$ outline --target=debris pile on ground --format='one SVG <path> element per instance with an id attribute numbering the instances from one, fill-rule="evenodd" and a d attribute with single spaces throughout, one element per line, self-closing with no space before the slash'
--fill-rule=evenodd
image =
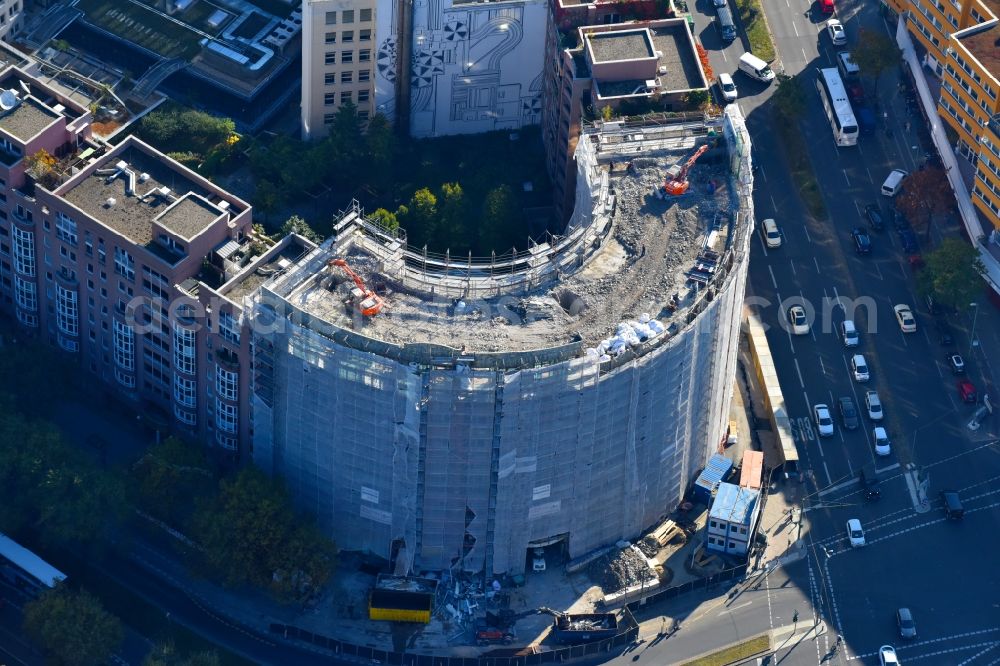
<path id="1" fill-rule="evenodd" d="M 588 573 L 592 580 L 601 586 L 605 594 L 620 591 L 643 582 L 656 580 L 656 574 L 638 552 L 629 547 L 601 557 L 594 561 L 588 568 Z"/>
<path id="2" fill-rule="evenodd" d="M 641 550 L 646 557 L 651 558 L 656 556 L 659 551 L 660 547 L 656 539 L 651 536 L 647 536 L 637 543 L 637 547 Z"/>

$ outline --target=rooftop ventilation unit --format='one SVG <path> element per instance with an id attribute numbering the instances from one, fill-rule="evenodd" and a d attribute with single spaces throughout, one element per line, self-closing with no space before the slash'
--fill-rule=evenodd
<path id="1" fill-rule="evenodd" d="M 224 211 L 227 211 L 230 207 L 230 202 L 224 200 L 222 201 L 221 201 L 217 204 L 218 208 Z"/>
<path id="2" fill-rule="evenodd" d="M 109 197 L 105 202 L 105 207 L 107 208 L 111 208 L 115 206 L 117 202 L 115 198 L 113 197 Z"/>
<path id="3" fill-rule="evenodd" d="M 118 170 L 123 171 L 127 169 L 128 167 L 128 163 L 124 160 L 119 160 L 115 165 L 115 166 Z"/>
<path id="4" fill-rule="evenodd" d="M 171 195 L 171 189 L 165 186 L 163 186 L 156 190 L 157 194 L 162 197 L 167 198 Z"/>
<path id="5" fill-rule="evenodd" d="M 150 179 L 150 175 L 148 173 L 144 172 L 139 175 L 138 179 L 140 183 L 144 183 Z"/>

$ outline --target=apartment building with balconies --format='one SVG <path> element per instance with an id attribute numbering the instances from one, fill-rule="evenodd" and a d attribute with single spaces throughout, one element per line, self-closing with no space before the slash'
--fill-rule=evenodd
<path id="1" fill-rule="evenodd" d="M 23 18 L 24 0 L 0 0 L 0 39 L 6 40 L 11 35 L 21 29 L 23 25 Z"/>
<path id="2" fill-rule="evenodd" d="M 241 307 L 212 291 L 241 271 L 251 229 L 251 206 L 131 135 L 111 149 L 90 144 L 89 112 L 60 97 L 23 72 L 12 68 L 0 73 L 0 277 L 0 308 L 14 317 L 25 335 L 38 337 L 64 353 L 138 409 L 186 435 L 234 452 L 248 438 L 249 346 Z M 34 158 L 43 149 L 56 158 L 44 174 Z"/>
<path id="3" fill-rule="evenodd" d="M 303 137 L 309 139 L 326 136 L 340 106 L 350 102 L 357 107 L 359 118 L 365 122 L 374 112 L 375 82 L 375 18 L 376 4 L 374 0 L 306 0 L 303 5 L 302 96 L 301 111 Z"/>
<path id="4" fill-rule="evenodd" d="M 552 181 L 557 215 L 563 220 L 574 208 L 576 166 L 572 158 L 587 114 L 593 120 L 601 117 L 606 107 L 614 114 L 632 109 L 682 111 L 688 108 L 688 95 L 695 91 L 706 91 L 711 83 L 706 78 L 697 53 L 695 41 L 684 19 L 672 18 L 663 20 L 581 26 L 574 29 L 576 39 L 568 40 L 553 27 L 548 36 L 544 94 L 542 134 L 546 149 L 547 170 Z M 577 45 L 571 48 L 564 48 L 567 43 Z"/>

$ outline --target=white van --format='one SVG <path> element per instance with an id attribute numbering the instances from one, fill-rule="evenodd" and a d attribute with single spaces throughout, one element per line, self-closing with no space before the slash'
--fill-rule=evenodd
<path id="1" fill-rule="evenodd" d="M 881 187 L 881 193 L 886 196 L 893 197 L 897 195 L 901 188 L 902 183 L 909 173 L 900 169 L 894 169 L 885 180 Z"/>
<path id="2" fill-rule="evenodd" d="M 777 248 L 781 246 L 782 242 L 782 237 L 774 219 L 766 219 L 761 222 L 761 233 L 767 248 Z"/>
<path id="3" fill-rule="evenodd" d="M 750 53 L 745 53 L 739 57 L 739 69 L 752 78 L 759 81 L 767 83 L 771 82 L 776 76 L 765 61 Z"/>
<path id="4" fill-rule="evenodd" d="M 860 67 L 853 61 L 851 53 L 846 51 L 837 52 L 837 65 L 844 80 L 852 80 L 858 78 L 860 74 Z"/>
<path id="5" fill-rule="evenodd" d="M 852 320 L 845 320 L 841 325 L 841 329 L 844 346 L 850 348 L 859 346 L 859 336 L 854 323 Z"/>

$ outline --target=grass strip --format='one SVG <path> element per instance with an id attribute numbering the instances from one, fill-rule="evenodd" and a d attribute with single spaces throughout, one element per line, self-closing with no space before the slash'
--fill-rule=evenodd
<path id="1" fill-rule="evenodd" d="M 681 666 L 726 666 L 737 663 L 758 655 L 771 649 L 770 634 L 764 634 L 754 638 L 732 645 L 712 653 L 684 662 Z"/>
<path id="2" fill-rule="evenodd" d="M 776 57 L 776 52 L 771 35 L 767 27 L 762 6 L 761 0 L 737 0 L 736 4 L 742 24 L 746 32 L 751 52 L 758 57 L 768 62 L 773 61 Z"/>
<path id="3" fill-rule="evenodd" d="M 808 148 L 803 134 L 799 128 L 798 122 L 784 117 L 780 112 L 775 112 L 776 123 L 781 140 L 782 148 L 794 183 L 811 216 L 818 220 L 826 219 L 827 212 L 820 188 L 808 155 Z"/>

